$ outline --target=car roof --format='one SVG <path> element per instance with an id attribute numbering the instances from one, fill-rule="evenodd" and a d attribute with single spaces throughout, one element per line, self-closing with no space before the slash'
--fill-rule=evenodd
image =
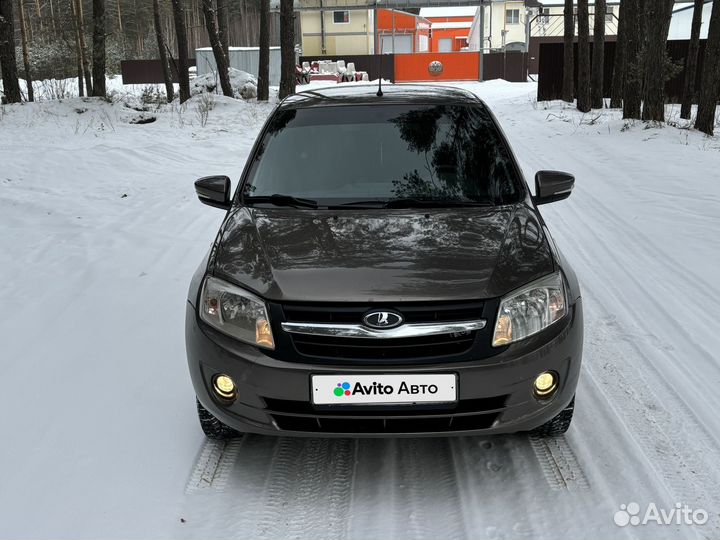
<path id="1" fill-rule="evenodd" d="M 375 83 L 359 83 L 350 85 L 342 85 L 304 90 L 286 98 L 280 105 L 280 109 L 296 109 L 323 106 L 401 104 L 462 104 L 485 105 L 475 94 L 462 89 L 446 86 L 410 84 L 383 84 L 381 97 L 377 95 L 379 85 Z"/>

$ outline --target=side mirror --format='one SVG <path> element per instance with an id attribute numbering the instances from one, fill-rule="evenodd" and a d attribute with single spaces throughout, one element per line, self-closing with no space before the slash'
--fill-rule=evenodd
<path id="1" fill-rule="evenodd" d="M 209 176 L 198 179 L 195 183 L 195 189 L 198 197 L 201 202 L 207 205 L 227 210 L 231 207 L 230 193 L 231 185 L 230 179 L 226 176 Z"/>
<path id="2" fill-rule="evenodd" d="M 567 173 L 556 171 L 539 171 L 535 177 L 536 195 L 532 198 L 536 205 L 540 205 L 563 200 L 569 197 L 574 187 L 575 179 L 573 175 Z"/>

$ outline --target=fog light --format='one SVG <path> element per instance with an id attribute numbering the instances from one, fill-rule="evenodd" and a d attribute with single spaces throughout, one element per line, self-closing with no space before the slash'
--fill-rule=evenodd
<path id="1" fill-rule="evenodd" d="M 236 395 L 236 387 L 234 381 L 227 375 L 222 374 L 215 376 L 213 382 L 213 386 L 216 393 L 221 397 L 225 399 L 234 399 Z"/>
<path id="2" fill-rule="evenodd" d="M 558 377 L 554 372 L 543 372 L 535 378 L 534 389 L 536 396 L 541 397 L 547 397 L 553 393 L 557 389 Z"/>

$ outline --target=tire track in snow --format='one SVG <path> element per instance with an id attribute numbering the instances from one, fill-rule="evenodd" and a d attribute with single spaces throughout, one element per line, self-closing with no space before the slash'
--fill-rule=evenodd
<path id="1" fill-rule="evenodd" d="M 451 452 L 449 438 L 433 438 L 431 439 L 402 439 L 398 441 L 396 462 L 398 473 L 395 481 L 399 489 L 396 493 L 399 498 L 394 505 L 396 519 L 395 524 L 404 524 L 404 536 L 416 539 L 437 538 L 439 531 L 443 538 L 454 539 L 466 538 L 461 502 L 455 464 Z"/>
<path id="2" fill-rule="evenodd" d="M 546 480 L 550 488 L 557 490 L 579 491 L 588 490 L 590 486 L 585 474 L 576 457 L 574 452 L 564 436 L 556 437 L 543 437 L 535 435 L 529 435 L 529 442 L 536 457 Z"/>
<path id="3" fill-rule="evenodd" d="M 213 489 L 220 492 L 224 491 L 229 477 L 237 458 L 242 440 L 218 441 L 206 440 L 201 449 L 189 480 L 186 486 L 185 494 L 191 494 L 199 490 Z"/>
<path id="4" fill-rule="evenodd" d="M 352 479 L 354 448 L 353 442 L 348 439 L 324 439 L 280 438 L 274 456 L 269 468 L 269 477 L 262 511 L 253 536 L 257 538 L 294 538 L 317 537 L 339 539 L 346 537 Z"/>
<path id="5" fill-rule="evenodd" d="M 720 480 L 713 459 L 720 451 L 718 441 L 698 419 L 695 413 L 658 371 L 646 352 L 631 335 L 622 333 L 621 325 L 595 292 L 586 288 L 584 292 L 587 306 L 591 301 L 594 309 L 599 310 L 601 324 L 587 325 L 586 338 L 595 350 L 602 351 L 609 357 L 618 360 L 601 362 L 597 360 L 585 362 L 585 369 L 608 398 L 608 402 L 642 449 L 653 468 L 678 501 L 719 514 L 720 510 L 720 496 L 716 490 Z M 598 252 L 592 256 L 570 236 L 564 240 L 574 247 L 575 253 L 587 266 L 587 273 L 597 272 L 593 264 Z M 645 285 L 630 276 L 631 281 L 642 291 Z M 594 246 L 596 250 L 608 250 L 601 241 Z M 657 306 L 668 320 L 673 319 L 662 307 Z M 590 282 L 602 282 L 600 275 Z"/>

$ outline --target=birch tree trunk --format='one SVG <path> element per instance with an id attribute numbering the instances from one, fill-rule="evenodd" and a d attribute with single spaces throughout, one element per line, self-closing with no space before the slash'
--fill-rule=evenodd
<path id="1" fill-rule="evenodd" d="M 84 18 L 82 2 L 81 0 L 74 0 L 74 6 L 76 21 L 77 21 L 76 25 L 78 37 L 78 41 L 83 72 L 85 80 L 85 85 L 88 95 L 92 95 L 92 83 L 89 59 L 87 55 L 87 50 L 84 33 Z"/>
<path id="2" fill-rule="evenodd" d="M 160 61 L 162 68 L 168 103 L 172 102 L 174 98 L 174 86 L 166 49 L 167 46 L 163 34 L 159 0 L 153 0 L 153 15 L 154 25 L 158 47 Z"/>
<path id="3" fill-rule="evenodd" d="M 217 71 L 223 93 L 227 97 L 234 97 L 232 87 L 230 83 L 228 59 L 225 54 L 220 38 L 216 21 L 216 12 L 213 6 L 213 0 L 202 0 L 202 6 L 206 27 L 216 63 Z"/>
<path id="4" fill-rule="evenodd" d="M 31 102 L 34 101 L 34 95 L 29 58 L 28 48 L 27 25 L 23 0 L 18 0 L 18 13 L 21 32 L 21 39 L 23 62 L 25 77 L 27 88 L 27 100 Z"/>

